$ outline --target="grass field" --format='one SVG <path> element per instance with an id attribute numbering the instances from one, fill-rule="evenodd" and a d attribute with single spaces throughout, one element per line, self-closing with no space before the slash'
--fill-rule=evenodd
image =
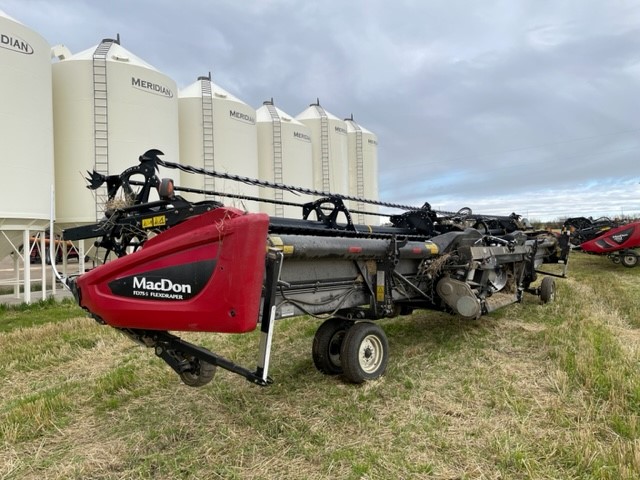
<path id="1" fill-rule="evenodd" d="M 559 280 L 557 302 L 542 306 L 534 296 L 473 322 L 429 311 L 379 322 L 389 336 L 390 360 L 387 373 L 379 380 L 359 385 L 345 384 L 339 377 L 325 376 L 315 370 L 310 354 L 313 335 L 321 321 L 302 318 L 283 320 L 276 325 L 271 373 L 276 383 L 266 389 L 220 369 L 212 383 L 200 389 L 188 388 L 150 349 L 144 349 L 109 327 L 98 325 L 70 303 L 0 309 L 0 479 L 123 479 L 136 478 L 257 479 L 410 479 L 640 479 L 640 268 L 627 269 L 600 257 L 572 254 L 569 279 Z M 189 334 L 183 336 L 248 367 L 256 364 L 258 335 Z"/>

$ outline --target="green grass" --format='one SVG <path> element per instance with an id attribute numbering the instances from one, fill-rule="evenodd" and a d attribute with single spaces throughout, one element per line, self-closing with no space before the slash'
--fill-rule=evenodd
<path id="1" fill-rule="evenodd" d="M 58 303 L 52 296 L 46 300 L 41 300 L 31 304 L 22 303 L 17 305 L 12 305 L 0 304 L 0 332 L 9 332 L 17 328 L 24 328 L 47 323 L 64 321 L 76 317 L 83 315 L 82 310 L 73 299 L 65 299 Z"/>
<path id="2" fill-rule="evenodd" d="M 0 440 L 7 443 L 23 442 L 27 440 L 37 439 L 63 427 L 67 424 L 68 417 L 66 413 L 70 408 L 72 400 L 64 388 L 53 387 L 55 388 L 24 396 L 7 405 L 7 413 L 2 415 L 2 420 L 0 430 Z"/>
<path id="3" fill-rule="evenodd" d="M 508 479 L 635 479 L 640 477 L 640 376 L 639 269 L 626 269 L 600 257 L 572 254 L 568 280 L 558 280 L 557 302 L 541 306 L 535 297 L 526 294 L 524 303 L 507 307 L 477 321 L 465 321 L 442 313 L 424 312 L 379 322 L 389 337 L 390 359 L 386 375 L 375 381 L 356 386 L 316 371 L 310 356 L 313 335 L 320 322 L 306 318 L 287 319 L 276 324 L 271 373 L 276 383 L 264 389 L 221 369 L 212 383 L 200 389 L 188 388 L 152 351 L 137 345 L 116 331 L 86 318 L 72 303 L 46 304 L 0 310 L 0 478 L 88 478 L 359 479 L 367 478 Z M 245 335 L 185 334 L 185 338 L 251 368 L 256 363 L 258 332 Z"/>

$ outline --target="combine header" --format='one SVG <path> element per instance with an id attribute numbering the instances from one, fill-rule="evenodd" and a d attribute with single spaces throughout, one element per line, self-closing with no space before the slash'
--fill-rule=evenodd
<path id="1" fill-rule="evenodd" d="M 634 250 L 640 247 L 640 220 L 621 225 L 605 217 L 595 220 L 591 220 L 584 217 L 576 217 L 565 220 L 564 229 L 570 231 L 570 243 L 584 252 L 601 255 L 606 255 L 615 263 L 630 268 L 635 267 L 638 263 L 638 253 Z"/>
<path id="2" fill-rule="evenodd" d="M 468 209 L 446 214 L 432 210 L 428 203 L 418 208 L 367 200 L 363 202 L 404 210 L 384 226 L 355 225 L 343 201 L 355 198 L 203 170 L 160 160 L 158 150 L 150 150 L 140 157 L 140 164 L 118 175 L 104 177 L 94 172 L 90 179 L 90 189 L 107 183 L 110 203 L 104 219 L 95 224 L 64 230 L 65 240 L 96 238 L 95 244 L 104 252 L 103 264 L 83 274 L 63 279 L 80 305 L 99 322 L 115 328 L 156 352 L 189 386 L 201 386 L 211 381 L 217 366 L 238 374 L 263 387 L 272 381 L 268 374 L 275 320 L 300 315 L 324 319 L 313 339 L 312 355 L 315 366 L 325 374 L 342 374 L 347 380 L 358 383 L 380 377 L 387 366 L 389 351 L 386 335 L 375 320 L 406 314 L 416 309 L 441 310 L 472 320 L 504 306 L 523 300 L 525 292 L 539 296 L 543 303 L 555 298 L 555 276 L 565 276 L 569 249 L 567 238 L 529 230 L 519 216 L 493 217 L 475 215 Z M 312 195 L 317 199 L 301 205 L 301 219 L 277 218 L 259 213 L 247 213 L 214 201 L 189 202 L 175 192 L 195 190 L 175 188 L 171 180 L 159 180 L 155 173 L 158 165 L 198 174 L 214 176 Z M 257 369 L 247 369 L 206 349 L 183 340 L 171 332 L 184 331 L 245 333 L 260 325 Z M 562 275 L 549 274 L 534 288 L 541 265 L 547 263 L 565 263 Z M 148 201 L 152 188 L 158 191 L 159 201 Z"/>

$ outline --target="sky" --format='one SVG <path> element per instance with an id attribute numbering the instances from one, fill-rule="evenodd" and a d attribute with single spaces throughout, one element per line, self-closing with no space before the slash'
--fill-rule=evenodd
<path id="1" fill-rule="evenodd" d="M 436 209 L 454 211 L 464 207 L 486 214 L 521 214 L 533 220 L 550 220 L 573 216 L 640 216 L 640 0 L 291 0 L 47 0 L 0 0 L 0 10 L 41 34 L 51 45 L 64 44 L 75 54 L 119 33 L 122 46 L 176 81 L 179 89 L 190 85 L 200 76 L 212 71 L 212 81 L 256 109 L 271 97 L 279 108 L 294 117 L 317 99 L 328 112 L 342 118 L 349 117 L 378 136 L 379 192 L 381 201 L 419 206 L 426 202 Z"/>

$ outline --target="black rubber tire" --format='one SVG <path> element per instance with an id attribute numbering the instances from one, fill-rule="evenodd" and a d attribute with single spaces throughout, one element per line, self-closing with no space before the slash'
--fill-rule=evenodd
<path id="1" fill-rule="evenodd" d="M 543 277 L 540 288 L 540 298 L 543 303 L 548 303 L 552 302 L 555 298 L 556 287 L 555 280 L 551 277 Z"/>
<path id="2" fill-rule="evenodd" d="M 478 230 L 481 234 L 485 235 L 489 233 L 489 228 L 487 224 L 483 221 L 477 221 L 473 226 L 474 229 Z"/>
<path id="3" fill-rule="evenodd" d="M 336 318 L 331 318 L 322 323 L 316 332 L 313 340 L 312 351 L 312 356 L 314 364 L 319 371 L 328 375 L 334 375 L 339 374 L 343 371 L 340 359 L 342 342 L 347 331 L 353 324 L 353 322 Z"/>
<path id="4" fill-rule="evenodd" d="M 627 252 L 620 255 L 620 263 L 624 266 L 628 268 L 632 268 L 636 266 L 638 263 L 638 256 L 633 252 Z"/>
<path id="5" fill-rule="evenodd" d="M 617 254 L 615 255 L 613 255 L 610 257 L 613 263 L 616 264 L 620 264 L 621 262 L 621 256 Z"/>
<path id="6" fill-rule="evenodd" d="M 353 325 L 347 332 L 343 341 L 341 351 L 341 360 L 344 377 L 352 383 L 358 383 L 379 378 L 386 369 L 388 361 L 388 340 L 383 330 L 377 325 L 370 322 L 361 322 Z"/>
<path id="7" fill-rule="evenodd" d="M 194 367 L 193 371 L 180 373 L 180 378 L 185 385 L 192 387 L 200 387 L 205 385 L 212 381 L 216 372 L 217 366 L 196 358 L 190 360 Z"/>
<path id="8" fill-rule="evenodd" d="M 174 195 L 174 183 L 172 179 L 166 178 L 162 178 L 160 184 L 158 191 L 160 198 L 172 198 Z"/>

